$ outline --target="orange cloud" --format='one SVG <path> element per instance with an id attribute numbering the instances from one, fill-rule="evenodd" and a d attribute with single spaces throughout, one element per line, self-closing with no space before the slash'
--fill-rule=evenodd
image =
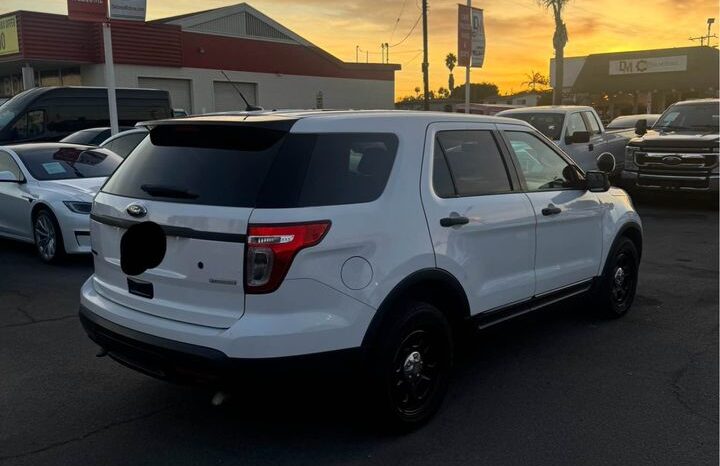
<path id="1" fill-rule="evenodd" d="M 707 17 L 720 17 L 717 0 L 678 1 L 674 0 L 638 0 L 632 3 L 625 0 L 572 0 L 567 7 L 565 15 L 570 40 L 565 51 L 566 56 L 577 56 L 601 52 L 685 46 L 691 45 L 687 37 L 705 34 Z M 354 61 L 356 46 L 368 51 L 369 61 L 381 61 L 380 43 L 397 43 L 408 33 L 420 14 L 419 0 L 354 0 L 350 2 L 339 2 L 328 0 L 246 0 L 253 6 L 343 60 Z M 549 13 L 534 0 L 476 0 L 473 4 L 484 9 L 487 41 L 486 61 L 483 69 L 472 69 L 472 81 L 493 81 L 504 91 L 519 91 L 525 75 L 532 69 L 547 73 L 549 60 L 553 55 L 552 42 L 553 22 Z M 457 0 L 429 0 L 429 42 L 430 82 L 432 90 L 447 85 L 448 70 L 444 65 L 444 57 L 449 52 L 457 53 Z M 403 64 L 403 70 L 396 74 L 396 96 L 414 94 L 413 88 L 421 85 L 421 25 L 404 42 L 390 49 L 391 62 Z M 149 18 L 168 16 L 233 4 L 241 0 L 148 0 Z M 32 0 L 3 0 L 0 12 L 21 9 L 66 13 L 65 0 Z M 455 69 L 455 82 L 460 85 L 464 80 L 464 70 Z M 404 1 L 402 14 L 397 22 Z"/>

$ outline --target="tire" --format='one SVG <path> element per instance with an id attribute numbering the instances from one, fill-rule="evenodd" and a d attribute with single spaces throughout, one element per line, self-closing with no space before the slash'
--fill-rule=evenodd
<path id="1" fill-rule="evenodd" d="M 392 432 L 404 432 L 412 430 L 426 423 L 439 408 L 446 392 L 453 358 L 453 341 L 450 324 L 444 315 L 432 305 L 422 302 L 406 302 L 391 310 L 393 318 L 383 323 L 374 346 L 370 352 L 368 371 L 371 392 L 369 411 L 382 429 Z"/>
<path id="2" fill-rule="evenodd" d="M 44 263 L 58 263 L 65 255 L 64 245 L 61 231 L 58 223 L 52 212 L 47 209 L 43 208 L 35 215 L 33 222 L 33 228 L 34 240 L 38 256 Z"/>
<path id="3" fill-rule="evenodd" d="M 639 264 L 639 255 L 635 245 L 628 237 L 621 237 L 609 255 L 598 287 L 593 297 L 595 310 L 604 317 L 615 318 L 621 317 L 628 312 L 633 302 L 637 288 Z"/>

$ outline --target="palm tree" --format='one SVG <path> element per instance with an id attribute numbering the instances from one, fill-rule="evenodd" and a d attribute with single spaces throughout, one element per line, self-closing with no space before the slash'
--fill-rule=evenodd
<path id="1" fill-rule="evenodd" d="M 538 72 L 531 70 L 531 72 L 525 75 L 527 81 L 521 83 L 521 85 L 527 85 L 528 89 L 534 92 L 536 91 L 538 86 L 548 86 L 548 78 Z"/>
<path id="2" fill-rule="evenodd" d="M 457 57 L 452 53 L 448 53 L 446 57 L 445 62 L 446 66 L 450 71 L 448 83 L 449 84 L 448 88 L 451 93 L 454 88 L 454 77 L 452 73 L 455 66 L 457 62 Z"/>
<path id="3" fill-rule="evenodd" d="M 416 98 L 419 98 L 420 91 L 421 91 L 420 87 L 416 87 L 415 86 L 414 91 L 416 95 Z"/>
<path id="4" fill-rule="evenodd" d="M 570 0 L 537 0 L 538 4 L 548 9 L 552 9 L 555 25 L 555 31 L 553 37 L 553 44 L 555 51 L 555 85 L 553 91 L 553 105 L 560 105 L 562 102 L 562 96 L 564 73 L 564 48 L 568 40 L 567 28 L 562 18 L 563 9 Z"/>

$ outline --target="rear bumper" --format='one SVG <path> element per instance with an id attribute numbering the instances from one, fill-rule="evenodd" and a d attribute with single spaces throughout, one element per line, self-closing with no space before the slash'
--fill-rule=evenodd
<path id="1" fill-rule="evenodd" d="M 714 174 L 707 176 L 666 175 L 646 174 L 639 172 L 629 171 L 623 170 L 621 177 L 621 183 L 624 188 L 631 189 L 666 190 L 696 192 L 706 192 L 717 193 L 719 188 L 718 175 Z"/>
<path id="2" fill-rule="evenodd" d="M 309 355 L 275 358 L 254 359 L 232 358 L 215 349 L 176 341 L 140 332 L 120 325 L 98 316 L 81 304 L 79 312 L 80 321 L 89 337 L 104 350 L 111 358 L 125 366 L 150 376 L 165 380 L 181 383 L 235 384 L 259 378 L 280 377 L 296 374 L 308 375 L 314 373 L 321 374 L 342 371 L 355 367 L 361 360 L 360 348 L 341 350 Z"/>

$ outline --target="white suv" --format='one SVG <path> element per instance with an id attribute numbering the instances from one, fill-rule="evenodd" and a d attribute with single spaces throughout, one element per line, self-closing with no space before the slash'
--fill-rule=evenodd
<path id="1" fill-rule="evenodd" d="M 91 237 L 96 271 L 82 287 L 80 316 L 88 335 L 114 359 L 137 370 L 165 379 L 223 381 L 246 376 L 243 368 L 286 361 L 293 365 L 316 359 L 354 357 L 364 368 L 375 408 L 391 425 L 413 427 L 428 419 L 441 404 L 452 362 L 453 342 L 463 326 L 485 327 L 563 299 L 592 291 L 592 304 L 612 317 L 626 314 L 634 297 L 642 245 L 642 224 L 625 191 L 610 187 L 605 172 L 583 172 L 550 141 L 527 123 L 511 119 L 442 113 L 379 111 L 305 111 L 195 117 L 148 123 L 150 134 L 117 170 L 94 200 L 91 217 Z"/>

